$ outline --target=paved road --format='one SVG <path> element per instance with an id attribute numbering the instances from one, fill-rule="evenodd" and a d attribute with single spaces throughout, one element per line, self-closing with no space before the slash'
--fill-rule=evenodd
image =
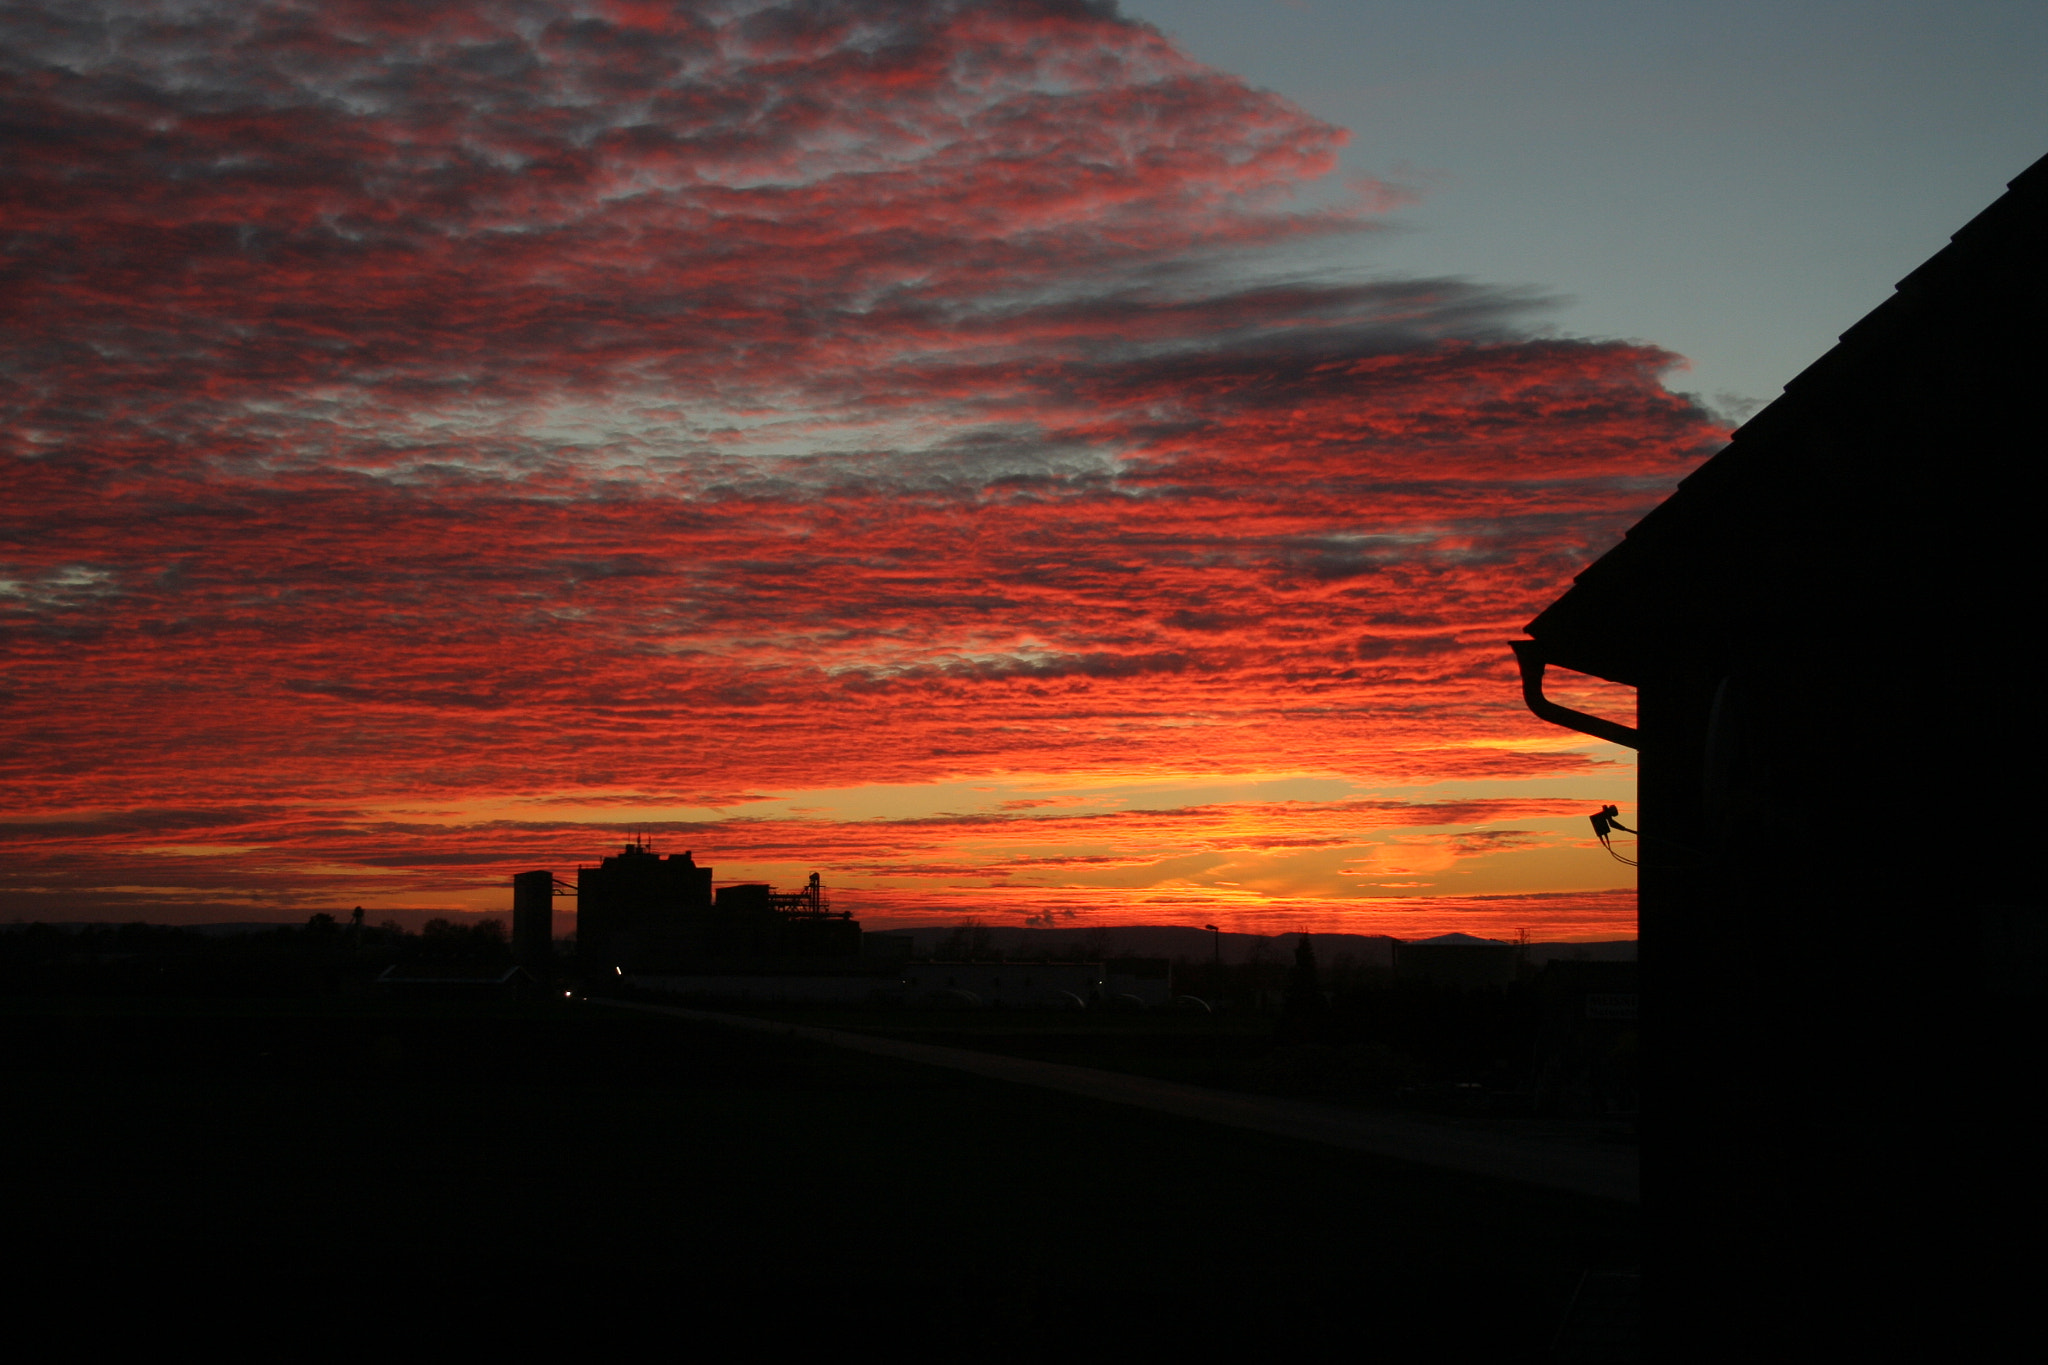
<path id="1" fill-rule="evenodd" d="M 1312 1141 L 1417 1163 L 1631 1203 L 1640 1201 L 1640 1164 L 1637 1150 L 1545 1141 L 1315 1103 L 1221 1091 L 1158 1079 L 702 1010 L 593 998 L 592 1003 L 815 1040 L 830 1045 L 1153 1110 L 1244 1129 Z"/>

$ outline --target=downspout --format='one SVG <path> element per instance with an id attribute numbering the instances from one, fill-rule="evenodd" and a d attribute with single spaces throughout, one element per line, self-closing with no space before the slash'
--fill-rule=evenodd
<path id="1" fill-rule="evenodd" d="M 1551 702 L 1544 696 L 1542 684 L 1547 662 L 1542 656 L 1540 642 L 1533 640 L 1510 641 L 1519 663 L 1524 700 L 1530 711 L 1538 717 L 1553 724 L 1633 749 L 1640 749 L 1637 729 Z"/>

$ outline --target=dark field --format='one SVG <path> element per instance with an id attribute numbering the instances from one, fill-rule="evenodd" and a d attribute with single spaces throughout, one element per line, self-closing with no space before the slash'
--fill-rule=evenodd
<path id="1" fill-rule="evenodd" d="M 711 1001 L 706 1009 L 943 1046 L 1119 1072 L 1211 1088 L 1417 1115 L 1497 1132 L 1587 1143 L 1636 1145 L 1639 1125 L 1635 1113 L 1568 1112 L 1532 1113 L 1527 1093 L 1514 1088 L 1525 1077 L 1509 1069 L 1429 1067 L 1411 1052 L 1374 1042 L 1279 1041 L 1273 1016 L 1246 1012 L 1211 1014 L 1173 1010 L 1079 1012 L 751 1006 Z M 650 992 L 635 997 L 651 1004 L 676 1003 L 673 998 Z M 1466 1020 L 1452 1016 L 1440 1031 L 1449 1036 Z"/>
<path id="2" fill-rule="evenodd" d="M 577 1005 L 402 1005 L 361 998 L 294 1001 L 57 1000 L 4 1001 L 10 1239 L 33 1252 L 16 1289 L 101 1283 L 119 1298 L 302 1305 L 319 1318 L 342 1304 L 395 1304 L 477 1328 L 521 1322 L 598 1339 L 637 1323 L 700 1334 L 723 1322 L 783 1337 L 841 1336 L 890 1348 L 998 1356 L 1044 1349 L 1338 1346 L 1407 1358 L 1541 1360 L 1584 1270 L 1637 1264 L 1634 1211 L 770 1037 Z"/>

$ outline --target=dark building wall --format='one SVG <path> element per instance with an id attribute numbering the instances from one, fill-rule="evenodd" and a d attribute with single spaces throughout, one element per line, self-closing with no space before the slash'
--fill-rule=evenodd
<path id="1" fill-rule="evenodd" d="M 578 953 L 595 966 L 631 966 L 634 960 L 688 931 L 710 907 L 712 868 L 697 866 L 690 852 L 663 857 L 631 844 L 618 855 L 605 858 L 598 866 L 578 868 Z"/>
<path id="2" fill-rule="evenodd" d="M 1917 1255 L 1896 1240 L 1905 1225 L 1953 1217 L 1955 1199 L 1912 1184 L 1881 1210 L 1872 1187 L 1905 1151 L 1981 1167 L 1999 1144 L 1959 1153 L 1949 1133 L 1929 1140 L 1922 1119 L 1969 1127 L 1991 1102 L 1989 1061 L 2015 1075 L 2039 1070 L 2011 1019 L 1995 1023 L 1997 979 L 1976 955 L 1992 924 L 2041 920 L 2043 892 L 2020 828 L 2043 757 L 2040 691 L 2034 662 L 2040 503 L 2039 393 L 2048 362 L 2039 322 L 2048 300 L 2048 164 L 2039 163 L 1766 409 L 1528 627 L 1537 658 L 1638 688 L 1641 956 L 1648 972 L 1643 1030 L 1653 1071 L 1647 1122 L 1711 1155 L 1672 1175 L 1664 1208 L 1677 1227 L 1754 1245 L 1776 1271 L 1846 1242 L 1873 1285 Z"/>
<path id="3" fill-rule="evenodd" d="M 720 910 L 732 913 L 745 913 L 749 911 L 767 911 L 771 905 L 772 887 L 765 883 L 740 883 L 718 888 L 714 903 Z"/>
<path id="4" fill-rule="evenodd" d="M 1917 930 L 1969 937 L 1971 907 L 2042 899 L 2028 859 L 1914 854 L 1904 841 L 1931 827 L 1929 807 L 2019 796 L 2041 753 L 2040 709 L 2032 668 L 2042 440 L 2035 409 L 2048 358 L 2037 321 L 2048 302 L 2048 171 L 2038 165 L 1807 372 L 1528 627 L 1546 660 L 1639 688 L 1641 872 L 1644 954 L 1653 961 L 1666 935 L 1768 930 L 1815 959 L 1810 970 L 1860 957 L 1859 972 L 1884 971 L 1889 951 L 1870 956 L 1857 947 Z M 1851 901 L 1859 931 L 1842 933 Z"/>

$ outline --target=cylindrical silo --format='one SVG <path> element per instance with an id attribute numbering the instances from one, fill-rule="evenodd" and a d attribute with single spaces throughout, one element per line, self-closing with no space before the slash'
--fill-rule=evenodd
<path id="1" fill-rule="evenodd" d="M 531 971 L 545 972 L 552 962 L 552 915 L 553 873 L 547 869 L 516 874 L 513 878 L 513 946 L 516 959 Z"/>

